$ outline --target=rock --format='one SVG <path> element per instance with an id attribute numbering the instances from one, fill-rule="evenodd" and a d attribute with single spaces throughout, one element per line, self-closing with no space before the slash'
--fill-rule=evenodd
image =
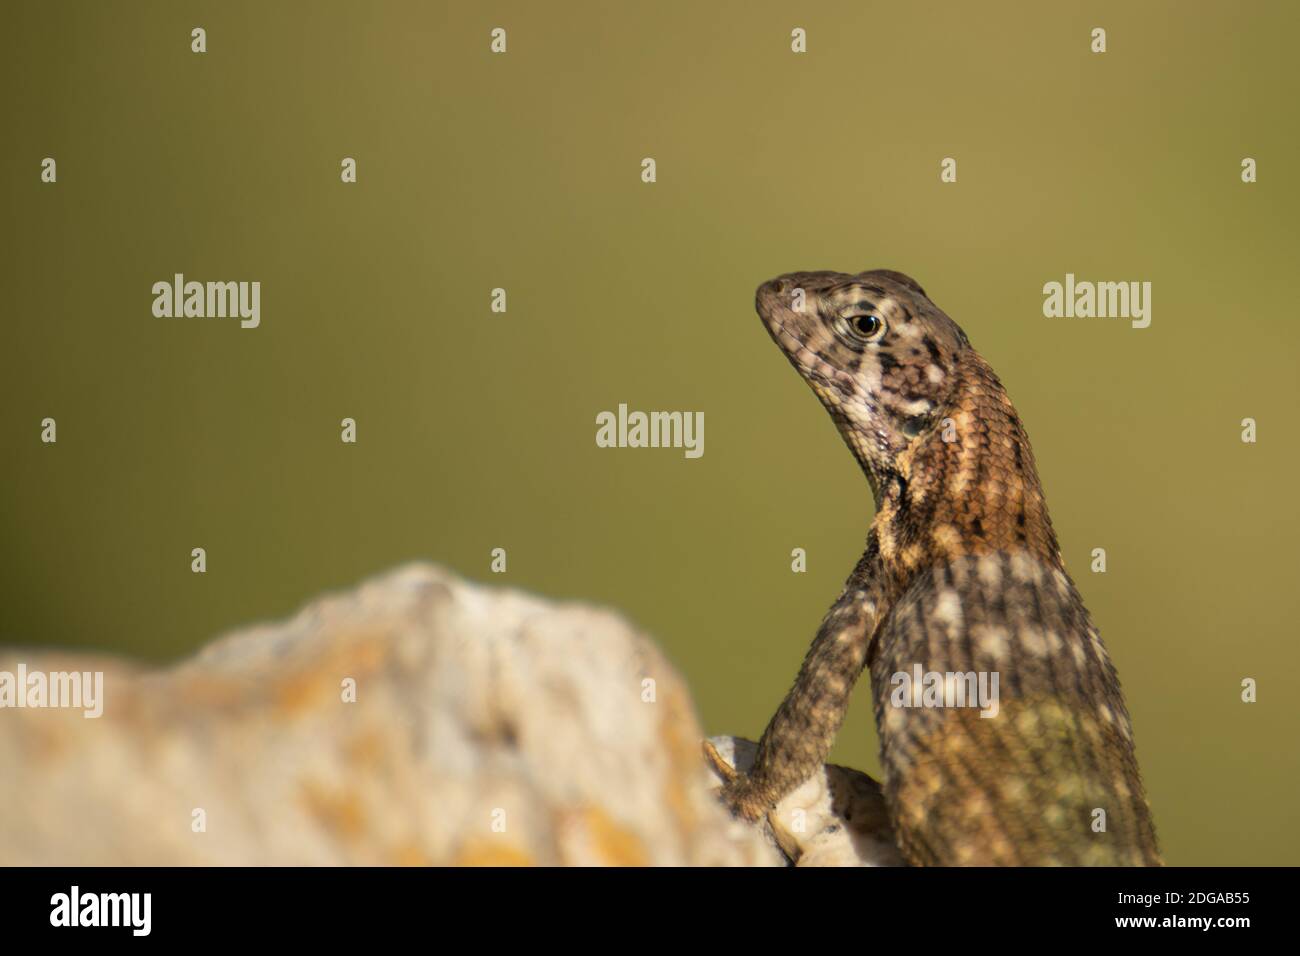
<path id="1" fill-rule="evenodd" d="M 880 785 L 866 774 L 839 765 L 827 765 L 823 770 L 787 796 L 770 812 L 763 830 L 771 845 L 797 866 L 905 866 L 896 844 Z M 744 738 L 714 737 L 709 740 L 730 764 L 745 772 L 753 765 L 757 744 Z M 715 776 L 713 788 L 721 786 L 721 778 Z"/>
<path id="2" fill-rule="evenodd" d="M 439 567 L 415 564 L 313 602 L 288 622 L 254 627 L 216 640 L 194 658 L 166 670 L 148 670 L 117 659 L 0 648 L 0 865 L 604 865 L 890 865 L 898 861 L 877 785 L 858 772 L 831 766 L 781 802 L 761 829 L 733 819 L 718 805 L 700 748 L 702 736 L 686 686 L 655 645 L 613 612 L 468 583 Z M 102 673 L 102 693 L 75 708 L 31 707 L 30 683 L 58 675 Z M 714 738 L 724 757 L 748 767 L 755 745 L 735 738 Z"/>
<path id="3" fill-rule="evenodd" d="M 87 719 L 79 709 L 0 708 L 0 865 L 177 865 L 488 864 L 739 865 L 782 862 L 760 833 L 729 818 L 710 794 L 697 723 L 686 686 L 656 647 L 614 613 L 466 583 L 443 569 L 407 566 L 345 593 L 318 599 L 286 623 L 255 627 L 220 639 L 188 662 L 160 672 L 87 656 L 0 650 L 0 674 L 103 671 L 103 716 Z M 355 681 L 355 702 L 347 702 L 349 681 Z"/>

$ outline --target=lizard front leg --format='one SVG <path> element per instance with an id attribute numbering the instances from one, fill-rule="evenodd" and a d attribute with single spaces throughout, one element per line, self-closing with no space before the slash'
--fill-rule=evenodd
<path id="1" fill-rule="evenodd" d="M 885 611 L 881 568 L 874 534 L 869 538 L 867 550 L 834 605 L 828 611 L 807 653 L 795 683 L 768 724 L 759 743 L 755 763 L 747 775 L 735 772 L 705 743 L 705 754 L 726 779 L 720 799 L 734 814 L 752 822 L 760 819 L 782 798 L 822 768 L 844 718 L 854 684 L 865 667 L 870 642 Z"/>

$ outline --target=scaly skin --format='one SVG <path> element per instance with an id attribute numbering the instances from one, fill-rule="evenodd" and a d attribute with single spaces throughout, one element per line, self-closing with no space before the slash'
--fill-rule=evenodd
<path id="1" fill-rule="evenodd" d="M 793 687 L 764 732 L 754 768 L 723 786 L 723 801 L 738 815 L 754 821 L 822 766 L 842 721 L 852 687 L 865 666 L 870 669 L 889 811 L 905 858 L 922 865 L 1158 865 L 1161 861 L 1135 757 L 1131 727 L 1114 668 L 1062 560 L 1025 431 L 998 378 L 955 323 L 931 302 L 916 282 L 898 272 L 879 270 L 852 275 L 830 272 L 791 273 L 759 286 L 755 305 L 772 337 L 822 401 L 866 474 L 877 506 L 865 553 L 821 625 Z M 924 672 L 998 674 L 1000 699 L 996 716 L 981 718 L 979 707 L 896 707 L 891 677 L 919 664 Z"/>

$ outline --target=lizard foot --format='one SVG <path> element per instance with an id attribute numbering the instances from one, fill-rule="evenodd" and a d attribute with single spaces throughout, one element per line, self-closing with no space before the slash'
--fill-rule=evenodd
<path id="1" fill-rule="evenodd" d="M 726 761 L 712 744 L 706 740 L 703 744 L 703 751 L 707 762 L 723 781 L 719 794 L 719 799 L 732 815 L 751 823 L 756 823 L 763 819 L 772 808 L 773 801 L 755 787 L 753 781 Z"/>

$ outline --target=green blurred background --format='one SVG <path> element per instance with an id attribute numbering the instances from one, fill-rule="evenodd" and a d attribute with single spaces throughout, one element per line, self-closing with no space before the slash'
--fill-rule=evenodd
<path id="1" fill-rule="evenodd" d="M 914 275 L 1000 372 L 1030 431 L 1066 558 L 1123 676 L 1159 832 L 1171 864 L 1300 864 L 1297 546 L 1297 243 L 1296 4 L 548 3 L 155 3 L 7 3 L 3 38 L 4 335 L 0 351 L 0 644 L 96 648 L 167 662 L 190 653 L 221 630 L 289 614 L 311 597 L 415 558 L 443 562 L 471 578 L 616 606 L 654 634 L 690 681 L 707 731 L 758 735 L 791 681 L 818 622 L 860 553 L 873 508 L 864 480 L 821 407 L 771 343 L 751 309 L 754 286 L 785 270 L 895 268 Z M 194 280 L 261 280 L 262 325 L 153 318 L 151 284 L 177 271 Z M 1153 324 L 1043 318 L 1041 286 L 1069 272 L 1083 279 L 1152 281 Z M 705 411 L 705 454 L 596 448 L 595 414 L 618 406 Z M 833 759 L 879 772 L 866 686 L 861 687 Z M 491 548 L 508 549 L 509 574 L 488 574 Z M 489 53 L 489 30 L 507 28 L 508 54 Z M 339 442 L 342 417 L 358 419 L 358 445 Z M 1107 548 L 1109 573 L 1089 573 L 1091 548 Z M 1239 702 L 1241 678 L 1259 680 L 1259 703 Z M 342 157 L 358 159 L 359 183 L 340 183 Z M 1092 27 L 1108 29 L 1108 53 L 1089 52 Z M 192 547 L 207 548 L 208 574 L 190 573 Z M 58 419 L 58 444 L 39 442 L 43 417 Z M 790 573 L 791 548 L 808 549 L 808 573 Z M 1244 156 L 1259 160 L 1258 184 L 1239 181 Z M 958 159 L 958 183 L 939 183 L 944 156 Z M 508 314 L 488 311 L 495 286 L 508 289 Z M 789 52 L 793 27 L 808 30 L 808 54 Z M 38 180 L 43 157 L 57 158 L 58 184 Z M 1258 444 L 1239 441 L 1245 416 L 1259 420 Z M 190 52 L 192 27 L 207 29 L 208 53 Z M 657 159 L 658 183 L 639 181 L 645 156 Z"/>

